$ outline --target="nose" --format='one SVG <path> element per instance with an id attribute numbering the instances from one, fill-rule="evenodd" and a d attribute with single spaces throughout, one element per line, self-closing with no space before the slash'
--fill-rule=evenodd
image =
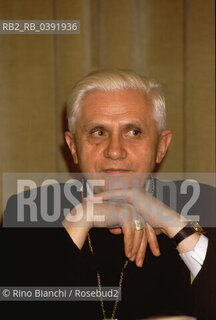
<path id="1" fill-rule="evenodd" d="M 118 160 L 126 158 L 127 154 L 126 150 L 125 150 L 121 136 L 117 135 L 119 134 L 114 134 L 112 135 L 111 135 L 108 141 L 108 143 L 104 151 L 104 156 L 113 160 Z"/>

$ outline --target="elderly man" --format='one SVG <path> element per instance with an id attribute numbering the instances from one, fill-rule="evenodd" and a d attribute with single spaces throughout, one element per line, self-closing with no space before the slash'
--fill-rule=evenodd
<path id="1" fill-rule="evenodd" d="M 170 130 L 165 130 L 165 105 L 164 100 L 158 89 L 158 85 L 151 81 L 143 80 L 131 72 L 107 72 L 92 73 L 76 86 L 69 102 L 68 117 L 70 132 L 66 132 L 65 136 L 75 163 L 79 165 L 82 172 L 116 174 L 149 173 L 153 171 L 156 165 L 162 161 L 171 142 L 172 134 Z M 143 256 L 143 246 L 145 246 L 145 237 L 141 237 L 142 231 L 138 232 L 122 227 L 125 231 L 126 245 L 126 255 L 133 261 L 135 257 L 138 266 L 142 266 Z M 74 242 L 81 248 L 86 238 L 89 227 L 76 230 L 76 224 L 71 224 L 67 229 Z M 200 237 L 196 232 L 190 238 L 181 242 L 177 248 L 180 253 L 192 250 Z M 176 215 L 176 228 L 172 227 L 166 229 L 166 225 L 159 225 L 171 238 L 187 224 Z M 158 253 L 152 228 L 148 227 L 149 237 L 153 237 L 150 242 L 153 246 L 153 252 Z M 157 220 L 153 226 L 158 226 Z M 128 235 L 131 231 L 133 235 Z"/>
<path id="2" fill-rule="evenodd" d="M 150 174 L 163 159 L 171 142 L 172 132 L 165 129 L 166 115 L 164 98 L 157 85 L 154 81 L 143 78 L 131 71 L 103 70 L 89 74 L 75 85 L 68 103 L 68 117 L 69 131 L 64 134 L 75 163 L 83 174 L 82 197 L 79 204 L 63 219 L 62 224 L 64 228 L 52 230 L 40 230 L 40 242 L 34 243 L 35 250 L 40 244 L 44 247 L 29 261 L 33 271 L 37 269 L 34 282 L 31 275 L 23 275 L 20 281 L 13 281 L 24 284 L 98 286 L 119 286 L 122 290 L 122 298 L 120 302 L 118 294 L 113 303 L 103 301 L 103 297 L 99 302 L 87 302 L 83 310 L 82 302 L 73 303 L 72 318 L 84 319 L 87 311 L 88 318 L 97 319 L 139 319 L 155 315 L 189 314 L 195 316 L 199 319 L 213 319 L 213 287 L 208 284 L 216 278 L 207 279 L 206 274 L 211 272 L 214 248 L 207 235 L 202 234 L 202 228 L 188 221 L 179 214 L 182 202 L 175 211 L 156 198 L 157 182 Z M 98 177 L 110 181 L 124 181 L 128 188 L 115 187 L 110 189 L 103 187 L 97 190 L 97 198 L 88 194 L 93 188 L 88 181 L 88 177 Z M 52 271 L 48 274 L 38 270 L 38 261 L 42 258 L 45 267 Z M 214 192 L 211 188 L 200 193 L 213 197 Z M 202 208 L 202 198 L 194 208 L 200 212 Z M 74 219 L 79 208 L 82 208 L 81 219 Z M 201 289 L 206 294 L 210 293 L 207 299 L 202 299 Z M 138 186 L 132 187 L 133 180 L 138 181 Z M 20 253 L 24 262 L 26 251 Z M 45 239 L 49 233 L 49 242 L 45 244 Z M 6 215 L 10 208 L 9 204 L 6 209 Z M 95 204 L 95 199 L 100 199 L 99 203 Z M 110 203 L 114 204 L 111 211 Z M 89 213 L 91 207 L 94 212 Z M 191 278 L 195 279 L 191 285 Z M 210 207 L 208 212 L 213 213 Z"/>

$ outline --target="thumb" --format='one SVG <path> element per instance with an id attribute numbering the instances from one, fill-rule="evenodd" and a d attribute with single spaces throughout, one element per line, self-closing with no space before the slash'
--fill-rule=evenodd
<path id="1" fill-rule="evenodd" d="M 121 234 L 122 233 L 122 229 L 120 228 L 111 228 L 109 229 L 110 233 L 114 234 L 118 235 L 116 234 Z"/>

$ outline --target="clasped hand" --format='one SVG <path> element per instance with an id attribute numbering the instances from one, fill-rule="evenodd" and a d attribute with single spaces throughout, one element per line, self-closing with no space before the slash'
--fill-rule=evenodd
<path id="1" fill-rule="evenodd" d="M 155 198 L 139 189 L 130 189 L 126 191 L 118 190 L 109 191 L 85 198 L 83 204 L 87 207 L 92 208 L 94 207 L 92 219 L 89 219 L 93 222 L 89 227 L 105 227 L 109 228 L 110 232 L 114 234 L 119 234 L 123 233 L 124 241 L 125 254 L 131 261 L 135 261 L 137 266 L 142 267 L 145 256 L 147 244 L 148 243 L 152 253 L 156 256 L 160 256 L 159 244 L 158 246 L 157 235 L 164 231 L 160 224 L 156 218 L 155 209 L 159 204 L 162 209 L 164 205 Z M 144 228 L 140 230 L 136 230 L 134 223 L 135 218 L 141 220 Z M 97 203 L 99 199 L 101 200 L 100 203 Z"/>
<path id="2" fill-rule="evenodd" d="M 112 234 L 123 234 L 125 255 L 132 261 L 135 261 L 136 265 L 142 267 L 145 256 L 147 244 L 148 244 L 154 256 L 159 256 L 160 252 L 157 239 L 157 235 L 162 232 L 167 233 L 166 225 L 168 220 L 176 219 L 177 213 L 173 211 L 157 199 L 144 191 L 143 189 L 133 188 L 126 190 L 119 189 L 100 193 L 83 199 L 83 202 L 76 206 L 65 219 L 63 224 L 76 244 L 81 248 L 84 242 L 89 229 L 94 227 L 101 228 L 108 228 Z M 141 220 L 143 227 L 141 230 L 137 230 L 133 221 L 137 219 Z"/>

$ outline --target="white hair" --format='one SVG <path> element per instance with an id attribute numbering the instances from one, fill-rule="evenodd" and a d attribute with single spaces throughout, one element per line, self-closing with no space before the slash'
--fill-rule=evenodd
<path id="1" fill-rule="evenodd" d="M 99 91 L 106 92 L 112 92 L 120 90 L 127 90 L 140 91 L 144 96 L 147 102 L 153 109 L 153 116 L 157 123 L 157 129 L 159 133 L 165 129 L 166 123 L 166 114 L 165 99 L 163 93 L 161 92 L 160 85 L 153 80 L 142 77 L 136 73 L 132 71 L 124 70 L 116 70 L 109 69 L 105 70 L 98 70 L 92 72 L 76 83 L 72 90 L 71 94 L 67 102 L 67 109 L 68 127 L 71 132 L 75 133 L 75 124 L 78 113 L 80 111 L 82 103 L 85 97 L 89 94 L 93 92 Z"/>

